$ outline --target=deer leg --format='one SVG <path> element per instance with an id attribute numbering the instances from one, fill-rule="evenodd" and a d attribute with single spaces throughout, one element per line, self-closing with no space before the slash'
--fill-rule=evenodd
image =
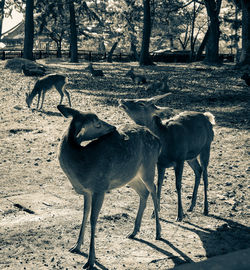
<path id="1" fill-rule="evenodd" d="M 81 226 L 79 236 L 77 242 L 70 250 L 70 252 L 75 253 L 80 253 L 80 249 L 82 244 L 84 240 L 84 236 L 86 225 L 90 210 L 91 198 L 90 194 L 86 194 L 88 193 L 84 194 L 84 206 L 83 217 Z"/>
<path id="2" fill-rule="evenodd" d="M 134 229 L 132 233 L 128 235 L 128 239 L 129 238 L 133 239 L 140 230 L 141 223 L 143 214 L 146 207 L 147 200 L 149 193 L 145 185 L 142 181 L 137 179 L 138 180 L 132 181 L 134 182 L 129 183 L 129 186 L 135 190 L 138 194 L 140 198 L 140 201 L 138 210 L 137 215 L 135 220 Z"/>
<path id="3" fill-rule="evenodd" d="M 200 182 L 202 170 L 200 165 L 196 157 L 195 159 L 187 161 L 190 166 L 194 172 L 195 174 L 195 183 L 193 191 L 192 200 L 190 207 L 188 210 L 190 212 L 192 211 L 196 204 L 197 195 L 198 189 Z"/>
<path id="4" fill-rule="evenodd" d="M 158 203 L 156 191 L 156 187 L 154 183 L 155 167 L 154 163 L 151 168 L 151 166 L 148 166 L 146 171 L 144 172 L 143 170 L 143 175 L 142 179 L 144 182 L 146 186 L 146 187 L 150 193 L 154 204 L 154 210 L 156 225 L 156 240 L 162 239 L 161 238 L 161 228 L 159 220 L 158 211 L 159 208 Z"/>
<path id="5" fill-rule="evenodd" d="M 151 189 L 150 188 L 150 192 L 154 205 L 154 209 L 156 225 L 156 240 L 160 240 L 161 238 L 161 228 L 159 220 L 158 211 L 158 202 L 156 194 L 156 188 L 154 184 L 154 182 Z"/>
<path id="6" fill-rule="evenodd" d="M 45 96 L 45 92 L 47 91 L 42 91 L 42 99 L 40 109 L 42 109 L 44 101 Z"/>
<path id="7" fill-rule="evenodd" d="M 60 85 L 55 85 L 56 90 L 57 90 L 60 95 L 61 99 L 60 97 L 60 101 L 59 105 L 62 104 L 63 99 L 64 95 L 63 90 L 63 86 L 62 85 L 58 86 Z"/>
<path id="8" fill-rule="evenodd" d="M 70 107 L 71 107 L 71 103 L 70 96 L 68 92 L 68 90 L 67 92 L 64 88 L 64 93 L 66 94 L 68 101 Z"/>
<path id="9" fill-rule="evenodd" d="M 209 144 L 200 154 L 200 158 L 203 175 L 204 187 L 204 215 L 208 215 L 208 201 L 207 197 L 208 181 L 207 168 L 209 163 L 210 151 L 210 146 Z"/>
<path id="10" fill-rule="evenodd" d="M 176 222 L 177 221 L 182 221 L 183 217 L 183 212 L 181 196 L 181 190 L 182 178 L 184 163 L 184 161 L 180 161 L 182 162 L 178 162 L 175 167 L 176 186 L 176 187 L 178 198 L 178 214 Z"/>
<path id="11" fill-rule="evenodd" d="M 59 105 L 60 104 L 62 104 L 63 99 L 64 95 L 63 92 L 59 92 L 60 96 L 61 96 L 60 101 Z"/>
<path id="12" fill-rule="evenodd" d="M 158 164 L 157 165 L 158 176 L 157 191 L 157 197 L 159 210 L 160 212 L 160 203 L 161 193 L 163 181 L 164 180 L 165 168 Z"/>
<path id="13" fill-rule="evenodd" d="M 37 110 L 39 107 L 40 100 L 41 96 L 41 92 L 38 93 L 37 106 Z"/>
<path id="14" fill-rule="evenodd" d="M 94 193 L 92 196 L 92 204 L 90 221 L 91 225 L 91 232 L 90 247 L 88 260 L 86 264 L 85 264 L 83 268 L 85 268 L 92 269 L 94 265 L 95 261 L 95 232 L 97 220 L 104 200 L 104 193 Z"/>
<path id="15" fill-rule="evenodd" d="M 160 205 L 161 191 L 164 178 L 165 170 L 165 168 L 158 164 L 157 165 L 158 176 L 157 189 L 157 195 L 158 207 L 158 211 L 160 211 Z M 155 217 L 155 213 L 153 210 L 152 217 L 153 218 Z"/>

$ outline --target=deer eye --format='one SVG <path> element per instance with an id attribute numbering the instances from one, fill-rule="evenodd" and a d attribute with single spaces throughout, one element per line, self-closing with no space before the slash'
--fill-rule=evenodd
<path id="1" fill-rule="evenodd" d="M 101 123 L 98 121 L 96 121 L 94 125 L 96 129 L 97 128 L 101 128 Z"/>
<path id="2" fill-rule="evenodd" d="M 141 107 L 144 107 L 144 103 L 140 101 L 141 102 L 136 103 Z"/>

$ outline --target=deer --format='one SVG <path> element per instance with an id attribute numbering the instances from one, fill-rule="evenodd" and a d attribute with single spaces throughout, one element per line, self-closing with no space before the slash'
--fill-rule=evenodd
<path id="1" fill-rule="evenodd" d="M 86 68 L 86 70 L 89 70 L 92 76 L 95 77 L 103 77 L 104 75 L 103 71 L 99 69 L 94 69 L 92 63 L 90 63 Z"/>
<path id="2" fill-rule="evenodd" d="M 46 92 L 54 88 L 57 90 L 61 97 L 60 101 L 60 105 L 62 103 L 64 95 L 64 93 L 67 97 L 69 105 L 71 108 L 71 103 L 70 96 L 68 92 L 65 88 L 65 86 L 68 82 L 68 78 L 66 76 L 59 74 L 50 74 L 45 76 L 38 79 L 35 84 L 32 91 L 30 93 L 26 93 L 26 102 L 29 109 L 35 96 L 38 95 L 37 108 L 38 110 L 40 101 L 40 99 L 42 95 L 42 100 L 41 102 L 40 109 L 42 109 Z"/>
<path id="3" fill-rule="evenodd" d="M 250 75 L 249 77 L 248 73 L 244 73 L 241 77 L 241 79 L 243 79 L 247 85 L 248 86 L 250 86 Z"/>
<path id="4" fill-rule="evenodd" d="M 132 79 L 133 83 L 138 84 L 136 85 L 142 84 L 146 84 L 147 82 L 146 77 L 142 75 L 136 74 L 134 73 L 134 69 L 132 66 L 131 68 L 126 74 L 126 76 L 130 77 Z"/>
<path id="5" fill-rule="evenodd" d="M 26 76 L 44 76 L 46 72 L 46 69 L 44 67 L 40 66 L 36 66 L 28 65 L 25 64 L 21 66 L 23 73 Z"/>
<path id="6" fill-rule="evenodd" d="M 146 89 L 147 92 L 157 92 L 164 93 L 169 92 L 168 80 L 168 76 L 166 74 L 160 81 L 151 83 Z"/>
<path id="7" fill-rule="evenodd" d="M 181 186 L 184 163 L 186 161 L 195 173 L 195 182 L 192 197 L 191 205 L 188 211 L 192 212 L 196 204 L 197 193 L 201 177 L 203 174 L 204 188 L 204 215 L 208 215 L 208 201 L 207 196 L 208 180 L 207 169 L 209 161 L 211 144 L 214 138 L 213 125 L 215 125 L 215 118 L 211 112 L 182 112 L 167 120 L 164 124 L 161 119 L 157 114 L 163 110 L 154 104 L 159 100 L 171 94 L 172 93 L 166 93 L 166 94 L 146 99 L 123 99 L 119 101 L 120 105 L 132 120 L 139 125 L 148 127 L 155 135 L 159 137 L 162 144 L 162 150 L 157 165 L 158 176 L 157 189 L 157 194 L 158 204 L 160 208 L 161 191 L 166 167 L 167 168 L 174 167 L 176 187 L 178 198 L 178 208 L 177 221 L 182 221 L 184 217 L 181 196 Z M 200 159 L 200 164 L 197 159 L 198 155 Z"/>
<path id="8" fill-rule="evenodd" d="M 83 218 L 77 243 L 69 250 L 74 253 L 80 253 L 81 244 L 83 243 L 85 229 L 89 214 L 91 210 L 90 218 L 91 232 L 88 260 L 84 267 L 92 269 L 95 262 L 95 233 L 97 221 L 104 199 L 105 193 L 115 188 L 121 187 L 127 184 L 137 192 L 140 198 L 139 206 L 132 233 L 128 237 L 132 239 L 136 236 L 140 229 L 143 213 L 146 207 L 147 198 L 150 192 L 154 205 L 156 228 L 156 239 L 161 239 L 161 229 L 159 221 L 156 188 L 154 182 L 155 169 L 161 147 L 159 139 L 144 127 L 134 126 L 125 127 L 120 132 L 114 126 L 98 118 L 96 114 L 89 112 L 84 112 L 62 105 L 56 106 L 63 116 L 67 118 L 72 118 L 68 127 L 61 139 L 58 157 L 61 168 L 68 178 L 76 192 L 84 196 L 84 205 Z"/>

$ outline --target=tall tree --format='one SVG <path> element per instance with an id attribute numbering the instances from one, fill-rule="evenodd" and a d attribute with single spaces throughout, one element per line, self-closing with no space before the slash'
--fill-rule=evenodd
<path id="1" fill-rule="evenodd" d="M 2 31 L 2 27 L 4 16 L 4 10 L 5 0 L 1 0 L 0 3 L 0 37 L 1 39 Z"/>
<path id="2" fill-rule="evenodd" d="M 25 17 L 25 27 L 24 46 L 24 58 L 31 60 L 33 60 L 33 49 L 34 31 L 34 22 L 33 18 L 34 4 L 34 0 L 26 0 Z"/>
<path id="3" fill-rule="evenodd" d="M 150 57 L 149 52 L 150 40 L 152 23 L 151 21 L 151 17 L 150 0 L 145 0 L 143 1 L 144 5 L 144 9 L 143 26 L 143 37 L 142 42 L 140 55 L 140 59 L 139 61 L 140 65 L 152 65 L 153 63 L 151 58 Z"/>
<path id="4" fill-rule="evenodd" d="M 219 62 L 219 43 L 220 31 L 219 26 L 220 24 L 219 20 L 219 16 L 221 5 L 222 0 L 204 0 L 207 12 L 209 19 L 209 28 L 208 37 L 206 45 L 206 54 L 205 61 L 209 64 L 215 64 Z"/>
<path id="5" fill-rule="evenodd" d="M 78 61 L 78 55 L 77 38 L 77 30 L 76 23 L 75 12 L 74 1 L 72 0 L 70 0 L 69 3 L 70 24 L 70 50 L 71 62 L 77 63 Z"/>
<path id="6" fill-rule="evenodd" d="M 242 65 L 250 65 L 250 1 L 248 0 L 240 0 L 241 5 L 242 9 L 242 50 L 239 64 Z"/>

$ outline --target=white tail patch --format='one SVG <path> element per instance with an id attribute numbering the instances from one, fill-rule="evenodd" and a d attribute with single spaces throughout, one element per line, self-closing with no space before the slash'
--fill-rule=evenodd
<path id="1" fill-rule="evenodd" d="M 205 112 L 204 114 L 208 119 L 212 125 L 215 125 L 216 124 L 214 115 L 213 114 L 209 112 Z"/>

